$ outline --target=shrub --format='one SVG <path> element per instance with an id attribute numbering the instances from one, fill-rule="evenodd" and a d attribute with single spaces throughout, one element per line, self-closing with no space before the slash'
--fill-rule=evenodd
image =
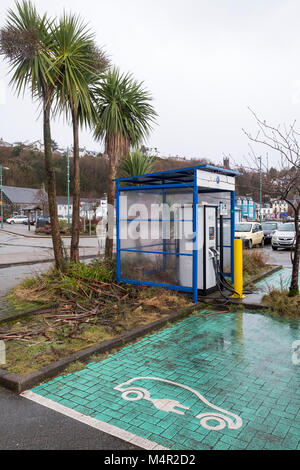
<path id="1" fill-rule="evenodd" d="M 59 219 L 59 229 L 61 230 L 65 230 L 63 231 L 67 230 L 68 226 L 68 224 L 67 220 L 61 219 Z"/>
<path id="2" fill-rule="evenodd" d="M 249 250 L 244 250 L 243 255 L 243 271 L 244 275 L 247 275 L 252 277 L 259 274 L 266 267 L 265 257 L 263 253 L 255 251 Z"/>
<path id="3" fill-rule="evenodd" d="M 89 279 L 94 279 L 100 282 L 110 282 L 114 281 L 115 277 L 115 269 L 114 265 L 99 260 L 95 260 L 88 264 L 80 263 L 70 263 L 66 273 L 74 279 L 80 278 Z"/>
<path id="4" fill-rule="evenodd" d="M 271 312 L 279 316 L 292 317 L 300 317 L 300 296 L 294 297 L 289 297 L 289 290 L 284 290 L 272 289 L 268 294 L 263 297 L 263 303 L 269 306 L 271 310 Z"/>

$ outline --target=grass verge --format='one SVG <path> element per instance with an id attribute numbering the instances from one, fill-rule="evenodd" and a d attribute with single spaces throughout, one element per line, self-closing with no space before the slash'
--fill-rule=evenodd
<path id="1" fill-rule="evenodd" d="M 289 290 L 283 290 L 273 289 L 263 297 L 263 303 L 269 306 L 270 308 L 269 312 L 272 316 L 276 316 L 290 318 L 300 318 L 300 296 L 289 297 Z"/>
<path id="2" fill-rule="evenodd" d="M 264 254 L 260 252 L 253 250 L 243 250 L 243 279 L 244 285 L 249 283 L 251 279 L 262 274 L 267 271 L 270 267 L 266 263 L 266 258 Z"/>

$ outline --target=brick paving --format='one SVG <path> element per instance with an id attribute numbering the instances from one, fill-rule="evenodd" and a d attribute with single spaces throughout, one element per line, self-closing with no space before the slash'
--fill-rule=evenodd
<path id="1" fill-rule="evenodd" d="M 209 311 L 204 311 L 124 348 L 102 361 L 89 363 L 83 370 L 60 377 L 34 388 L 34 392 L 63 405 L 174 450 L 183 449 L 193 450 L 200 449 L 300 449 L 300 366 L 292 363 L 292 343 L 300 337 L 300 322 L 296 320 L 273 319 L 267 316 L 248 312 L 211 315 Z M 210 412 L 210 419 L 204 423 L 197 415 Z M 114 387 L 135 378 L 130 384 L 121 386 L 122 392 Z M 122 398 L 128 387 L 136 389 Z M 227 420 L 220 421 L 220 415 L 225 416 Z M 203 402 L 195 391 L 205 398 Z M 243 424 L 237 424 L 240 418 Z M 176 410 L 184 413 L 179 415 Z"/>

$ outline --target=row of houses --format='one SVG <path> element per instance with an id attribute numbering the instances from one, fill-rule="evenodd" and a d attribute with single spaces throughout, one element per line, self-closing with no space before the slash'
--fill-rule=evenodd
<path id="1" fill-rule="evenodd" d="M 14 214 L 22 214 L 32 210 L 34 213 L 37 208 L 40 214 L 47 214 L 48 210 L 48 199 L 46 191 L 43 189 L 38 189 L 6 186 L 2 186 L 3 204 L 4 219 L 10 217 Z M 87 217 L 93 215 L 97 217 L 104 218 L 107 216 L 107 200 L 106 196 L 101 198 L 81 198 L 80 203 L 81 207 L 80 214 L 83 217 Z M 68 208 L 68 198 L 65 196 L 57 196 L 57 205 L 58 215 L 62 217 L 67 217 L 68 213 L 72 215 L 73 205 L 72 196 L 70 199 L 69 211 Z"/>
<path id="2" fill-rule="evenodd" d="M 270 219 L 274 218 L 278 219 L 282 219 L 286 218 L 289 214 L 289 206 L 287 202 L 282 200 L 271 199 L 269 203 L 262 204 L 262 206 L 254 201 L 252 197 L 241 197 L 237 199 L 236 204 L 240 210 L 242 219 L 253 220 L 260 218 L 260 214 L 262 217 L 262 219 Z"/>
<path id="3" fill-rule="evenodd" d="M 36 152 L 44 152 L 44 145 L 42 141 L 38 140 L 31 142 L 25 141 L 27 142 L 17 142 L 11 143 L 4 141 L 1 137 L 0 142 L 0 147 L 5 147 L 9 148 L 22 146 L 27 149 Z M 95 157 L 100 153 L 93 150 L 89 150 L 85 147 L 81 147 L 79 150 L 79 157 L 81 158 L 86 156 L 90 156 Z M 67 155 L 67 148 L 54 146 L 52 152 L 60 155 Z M 74 148 L 70 147 L 69 152 L 69 156 L 73 158 L 73 149 Z"/>

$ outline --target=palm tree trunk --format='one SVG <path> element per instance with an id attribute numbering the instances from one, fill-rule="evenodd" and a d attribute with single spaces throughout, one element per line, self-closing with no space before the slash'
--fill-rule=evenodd
<path id="1" fill-rule="evenodd" d="M 54 167 L 53 163 L 51 143 L 50 116 L 51 102 L 47 96 L 44 97 L 43 116 L 44 146 L 45 162 L 45 166 L 47 181 L 48 202 L 51 225 L 51 230 L 56 269 L 62 270 L 63 250 L 59 227 L 57 210 L 56 191 L 56 180 Z"/>
<path id="2" fill-rule="evenodd" d="M 295 238 L 296 236 L 295 251 L 294 256 L 292 264 L 292 274 L 291 283 L 289 291 L 289 296 L 294 296 L 299 295 L 299 273 L 300 251 L 300 232 L 298 223 L 298 219 L 300 210 L 300 205 L 296 208 L 295 213 L 295 229 L 296 233 Z"/>
<path id="3" fill-rule="evenodd" d="M 125 156 L 125 155 L 129 148 L 128 140 L 118 131 L 117 135 L 111 135 L 107 137 L 106 144 L 106 152 L 109 157 L 109 167 L 108 184 L 107 193 L 108 215 L 107 231 L 105 247 L 105 258 L 111 260 L 113 257 L 113 237 L 114 217 L 115 195 L 115 183 L 114 181 L 116 177 L 117 166 L 121 157 Z"/>
<path id="4" fill-rule="evenodd" d="M 72 221 L 71 234 L 71 244 L 70 257 L 71 261 L 75 262 L 79 262 L 79 245 L 80 223 L 80 176 L 79 153 L 79 134 L 78 117 L 75 111 L 72 112 L 73 132 L 73 141 L 74 175 L 73 203 Z"/>

